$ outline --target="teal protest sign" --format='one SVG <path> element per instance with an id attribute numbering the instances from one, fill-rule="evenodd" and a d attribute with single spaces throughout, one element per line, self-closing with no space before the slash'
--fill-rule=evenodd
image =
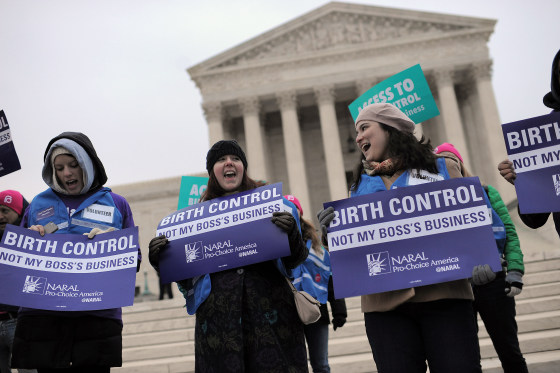
<path id="1" fill-rule="evenodd" d="M 180 191 L 178 205 L 178 210 L 182 209 L 189 206 L 196 204 L 199 200 L 201 195 L 206 189 L 209 178 L 207 177 L 187 176 L 183 176 L 181 180 Z"/>
<path id="2" fill-rule="evenodd" d="M 419 64 L 418 64 L 390 77 L 371 88 L 349 105 L 349 109 L 354 120 L 355 120 L 362 109 L 373 103 L 383 103 L 387 102 L 396 106 L 412 120 L 417 124 L 439 115 L 439 111 L 430 90 L 422 70 Z"/>

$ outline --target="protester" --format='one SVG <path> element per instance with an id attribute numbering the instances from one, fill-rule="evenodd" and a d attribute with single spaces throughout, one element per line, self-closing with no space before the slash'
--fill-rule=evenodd
<path id="1" fill-rule="evenodd" d="M 543 103 L 548 107 L 552 109 L 552 112 L 556 112 L 560 111 L 560 49 L 553 59 L 551 78 L 551 91 L 546 94 L 543 98 Z M 541 228 L 547 221 L 550 215 L 552 215 L 556 230 L 560 237 L 560 212 L 550 212 L 530 214 L 521 214 L 518 209 L 519 216 L 525 225 L 533 229 Z M 498 164 L 498 170 L 504 179 L 514 185 L 516 177 L 515 169 L 512 162 L 506 159 Z"/>
<path id="2" fill-rule="evenodd" d="M 484 276 L 482 280 L 473 274 L 474 311 L 480 315 L 500 360 L 505 373 L 528 372 L 526 363 L 520 349 L 517 335 L 518 329 L 515 318 L 516 312 L 514 296 L 518 295 L 522 292 L 524 269 L 523 256 L 515 226 L 512 221 L 507 208 L 497 190 L 489 185 L 484 186 L 493 210 L 493 221 L 498 220 L 501 225 L 494 233 L 500 257 L 504 260 L 504 270 L 489 276 L 495 279 L 485 284 L 488 273 L 484 272 L 478 274 Z M 455 159 L 461 163 L 461 169 L 463 177 L 468 177 L 472 176 L 465 166 L 459 151 L 451 144 L 445 143 L 437 147 L 434 152 L 443 156 Z"/>
<path id="3" fill-rule="evenodd" d="M 0 373 L 10 373 L 10 362 L 15 329 L 16 328 L 17 314 L 19 307 L 8 305 L 0 304 Z M 15 225 L 19 225 L 22 219 L 23 214 L 29 203 L 20 193 L 14 190 L 5 190 L 0 193 L 0 241 L 2 238 L 7 224 Z M 32 373 L 36 370 L 18 369 L 18 373 Z"/>
<path id="4" fill-rule="evenodd" d="M 321 304 L 320 308 L 321 316 L 315 323 L 303 326 L 308 347 L 310 363 L 314 373 L 330 373 L 330 367 L 328 361 L 328 343 L 330 319 L 328 313 L 327 300 L 330 304 L 333 318 L 332 322 L 334 331 L 345 324 L 347 316 L 346 304 L 344 299 L 335 299 L 333 286 L 329 252 L 321 244 L 319 238 L 312 224 L 303 218 L 303 212 L 299 200 L 294 196 L 286 194 L 285 198 L 296 205 L 300 218 L 303 239 L 309 251 L 307 260 L 293 270 L 294 278 L 293 283 L 297 290 L 303 290 L 317 299 Z"/>
<path id="5" fill-rule="evenodd" d="M 195 333 L 195 369 L 196 373 L 215 372 L 308 372 L 303 326 L 296 310 L 293 295 L 285 279 L 286 271 L 297 267 L 308 256 L 295 217 L 286 212 L 275 212 L 271 221 L 288 234 L 291 255 L 275 261 L 269 261 L 214 273 L 178 282 L 179 290 L 185 295 L 188 314 L 196 314 Z M 243 151 L 235 140 L 222 140 L 214 144 L 207 154 L 207 170 L 210 177 L 206 190 L 200 200 L 206 201 L 240 192 L 251 190 L 265 183 L 253 181 L 247 174 L 247 160 Z M 151 240 L 149 257 L 152 265 L 159 273 L 159 252 L 166 249 L 167 239 L 162 235 Z"/>
<path id="6" fill-rule="evenodd" d="M 82 133 L 72 132 L 65 132 L 49 141 L 45 152 L 42 176 L 49 188 L 35 197 L 26 211 L 21 226 L 27 227 L 43 235 L 48 232 L 44 227 L 51 221 L 59 228 L 54 234 L 84 234 L 90 237 L 113 230 L 134 227 L 132 212 L 126 200 L 103 186 L 107 180 L 104 167 L 88 137 Z M 21 368 L 37 368 L 39 373 L 52 372 L 60 372 L 101 373 L 110 371 L 110 367 L 122 365 L 122 312 L 120 308 L 90 311 L 53 311 L 25 308 L 20 308 L 14 342 L 12 365 Z M 108 222 L 107 215 L 98 220 L 95 215 L 90 213 L 86 216 L 85 209 L 93 204 L 111 207 L 112 222 Z M 138 268 L 142 259 L 138 257 Z"/>
<path id="7" fill-rule="evenodd" d="M 168 297 L 170 299 L 174 298 L 173 297 L 173 293 L 171 283 L 166 284 L 162 282 L 161 278 L 158 273 L 159 287 L 159 300 L 163 300 L 166 293 Z"/>
<path id="8" fill-rule="evenodd" d="M 366 331 L 378 372 L 405 372 L 410 373 L 426 371 L 426 359 L 431 373 L 445 372 L 464 373 L 481 372 L 478 342 L 472 307 L 473 294 L 469 281 L 466 279 L 418 287 L 361 296 L 365 321 Z M 387 103 L 370 104 L 361 111 L 355 122 L 356 142 L 362 153 L 361 158 L 351 190 L 352 197 L 425 182 L 461 177 L 459 162 L 436 156 L 429 142 L 423 137 L 419 141 L 413 135 L 414 123 L 396 107 Z M 332 207 L 319 212 L 318 216 L 322 231 L 326 234 L 327 226 L 335 216 Z"/>

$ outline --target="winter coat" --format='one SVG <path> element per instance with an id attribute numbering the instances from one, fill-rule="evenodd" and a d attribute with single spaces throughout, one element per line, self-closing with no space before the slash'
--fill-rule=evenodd
<path id="1" fill-rule="evenodd" d="M 234 372 L 289 372 L 300 373 L 307 372 L 307 363 L 304 331 L 295 306 L 293 294 L 286 281 L 286 276 L 291 276 L 291 270 L 304 261 L 308 251 L 299 235 L 299 242 L 290 242 L 291 255 L 284 258 L 254 264 L 200 276 L 194 284 L 192 279 L 180 281 L 179 288 L 186 299 L 188 313 L 196 313 L 195 330 L 195 373 Z M 291 206 L 295 214 L 295 205 L 286 200 Z"/>
<path id="2" fill-rule="evenodd" d="M 389 311 L 406 302 L 425 302 L 443 299 L 474 299 L 471 287 L 467 279 L 453 281 L 413 288 L 404 289 L 374 294 L 362 295 L 361 300 L 362 312 L 378 312 Z M 446 178 L 457 178 L 462 177 L 459 162 L 450 158 L 438 158 L 437 165 L 438 163 L 439 176 L 432 177 L 442 180 Z M 401 170 L 390 176 L 385 175 L 379 176 L 373 176 L 382 180 L 387 190 L 394 184 L 404 173 L 409 171 Z M 366 175 L 361 178 L 373 178 Z M 363 190 L 367 190 L 365 186 Z"/>
<path id="3" fill-rule="evenodd" d="M 499 193 L 494 187 L 487 185 L 488 192 L 488 196 L 493 209 L 496 211 L 504 225 L 506 230 L 506 242 L 504 250 L 504 257 L 508 263 L 507 267 L 507 271 L 514 270 L 524 273 L 523 254 L 520 247 L 520 242 L 514 225 L 509 214 L 508 210 Z"/>
<path id="4" fill-rule="evenodd" d="M 21 308 L 18 317 L 13 346 L 12 367 L 17 368 L 60 369 L 73 367 L 92 366 L 108 367 L 122 365 L 122 325 L 120 308 L 90 311 L 52 311 Z M 67 233 L 81 234 L 91 231 L 93 226 L 122 229 L 134 226 L 131 209 L 126 200 L 103 186 L 107 179 L 104 168 L 87 136 L 73 132 L 66 132 L 51 140 L 45 152 L 45 165 L 43 169 L 43 179 L 52 189 L 55 176 L 50 159 L 51 145 L 60 140 L 71 140 L 81 146 L 68 149 L 78 161 L 86 179 L 92 183 L 90 189 L 78 195 L 62 194 L 49 189 L 35 197 L 26 211 L 20 226 L 27 227 L 34 224 L 44 225 L 50 221 L 55 222 L 60 229 L 53 234 Z M 113 209 L 112 221 L 108 223 L 107 218 L 96 220 L 91 214 L 84 216 L 83 209 L 96 203 Z M 139 250 L 138 264 L 141 259 Z M 82 163 L 85 158 L 88 164 Z"/>

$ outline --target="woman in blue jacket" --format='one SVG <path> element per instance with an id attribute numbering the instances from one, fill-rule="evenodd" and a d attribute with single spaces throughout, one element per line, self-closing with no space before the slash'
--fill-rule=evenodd
<path id="1" fill-rule="evenodd" d="M 65 132 L 51 140 L 46 148 L 42 173 L 43 179 L 49 188 L 35 197 L 27 209 L 21 224 L 44 235 L 46 224 L 53 222 L 57 228 L 56 234 L 84 234 L 91 238 L 98 234 L 113 230 L 134 227 L 132 212 L 125 198 L 112 192 L 109 188 L 102 186 L 108 181 L 104 167 L 88 137 L 82 133 L 72 132 Z M 61 372 L 98 373 L 109 372 L 111 367 L 122 365 L 122 312 L 120 308 L 89 311 L 52 311 L 24 308 L 20 308 L 13 347 L 12 366 L 20 368 L 37 368 L 39 373 Z M 90 211 L 86 213 L 86 208 L 94 205 L 103 207 L 105 214 L 99 215 Z M 138 267 L 140 263 L 140 249 L 138 249 Z"/>
<path id="2" fill-rule="evenodd" d="M 271 221 L 287 234 L 291 255 L 275 261 L 268 261 L 179 281 L 179 289 L 186 298 L 187 313 L 196 314 L 195 333 L 195 372 L 202 373 L 252 372 L 256 373 L 277 372 L 303 373 L 308 371 L 303 326 L 296 311 L 293 294 L 286 281 L 285 274 L 305 260 L 307 253 L 296 219 L 289 212 L 275 212 Z M 256 188 L 265 184 L 252 180 L 247 173 L 247 160 L 241 147 L 233 140 L 222 140 L 213 145 L 207 155 L 208 186 L 201 199 L 205 201 Z M 149 260 L 159 273 L 159 252 L 166 247 L 168 241 L 163 235 L 151 240 Z"/>
<path id="3" fill-rule="evenodd" d="M 314 323 L 303 326 L 308 347 L 310 363 L 314 373 L 330 373 L 330 368 L 328 361 L 328 344 L 330 319 L 328 313 L 327 300 L 330 304 L 333 318 L 332 322 L 334 331 L 345 324 L 347 316 L 346 304 L 344 298 L 335 300 L 329 252 L 321 244 L 318 236 L 313 225 L 303 218 L 303 212 L 299 200 L 291 195 L 286 195 L 285 198 L 296 205 L 300 218 L 303 239 L 309 251 L 307 260 L 293 270 L 293 283 L 297 290 L 302 290 L 313 296 L 321 303 L 320 308 L 321 318 Z"/>

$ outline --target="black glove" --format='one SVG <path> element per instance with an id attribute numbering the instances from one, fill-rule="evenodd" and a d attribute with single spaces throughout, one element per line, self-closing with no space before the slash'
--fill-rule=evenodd
<path id="1" fill-rule="evenodd" d="M 336 332 L 336 329 L 342 327 L 346 322 L 346 318 L 340 317 L 334 317 L 332 320 L 333 328 Z"/>
<path id="2" fill-rule="evenodd" d="M 299 232 L 295 219 L 291 213 L 287 212 L 274 212 L 271 221 L 279 227 L 288 234 L 288 237 L 290 241 L 294 240 L 298 236 Z"/>
<path id="3" fill-rule="evenodd" d="M 163 234 L 159 236 L 155 237 L 150 241 L 149 246 L 149 262 L 159 274 L 159 255 L 161 250 L 164 246 L 168 244 L 168 239 Z"/>
<path id="4" fill-rule="evenodd" d="M 282 258 L 284 265 L 288 268 L 292 269 L 303 262 L 307 258 L 308 252 L 307 248 L 303 240 L 294 217 L 288 212 L 274 212 L 271 221 L 280 228 L 280 229 L 288 234 L 288 238 L 290 249 L 290 256 Z"/>
<path id="5" fill-rule="evenodd" d="M 327 226 L 331 223 L 335 216 L 334 210 L 335 209 L 331 206 L 326 209 L 321 210 L 317 213 L 317 217 L 320 224 L 322 235 L 322 239 L 323 243 L 327 243 L 326 236 L 327 238 Z"/>

